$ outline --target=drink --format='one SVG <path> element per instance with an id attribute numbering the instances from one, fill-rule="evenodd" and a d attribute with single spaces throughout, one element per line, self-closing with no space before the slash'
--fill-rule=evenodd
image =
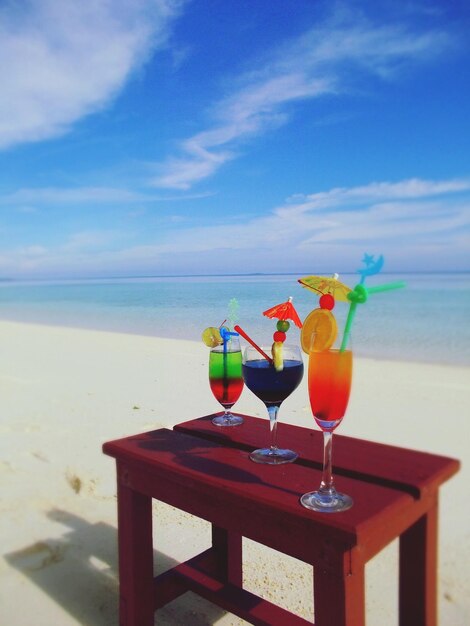
<path id="1" fill-rule="evenodd" d="M 248 388 L 260 399 L 264 402 L 266 406 L 272 406 L 279 405 L 296 389 L 303 377 L 303 361 L 284 359 L 284 369 L 279 372 L 275 370 L 274 366 L 264 359 L 247 361 L 243 366 L 243 377 Z"/>
<path id="2" fill-rule="evenodd" d="M 305 493 L 300 499 L 301 504 L 307 508 L 317 512 L 336 512 L 345 511 L 353 505 L 352 497 L 337 491 L 334 485 L 332 467 L 332 439 L 335 428 L 341 423 L 347 408 L 350 394 L 352 373 L 351 328 L 357 306 L 366 303 L 370 294 L 382 292 L 403 287 L 404 283 L 398 282 L 366 288 L 364 284 L 366 277 L 376 274 L 381 270 L 383 263 L 382 254 L 376 262 L 373 255 L 365 254 L 363 261 L 367 267 L 357 271 L 362 275 L 361 282 L 352 289 L 338 281 L 338 274 L 331 277 L 311 276 L 298 280 L 302 285 L 321 295 L 319 302 L 320 308 L 312 311 L 305 321 L 302 330 L 302 345 L 304 350 L 309 352 L 309 363 L 308 386 L 311 407 L 314 419 L 323 432 L 323 468 L 320 486 L 316 491 Z M 339 344 L 339 350 L 334 348 L 337 324 L 331 311 L 334 307 L 336 299 L 350 304 L 342 338 Z"/>
<path id="3" fill-rule="evenodd" d="M 270 423 L 271 443 L 269 447 L 254 450 L 250 455 L 250 459 L 258 463 L 279 464 L 292 462 L 296 460 L 297 454 L 291 450 L 277 447 L 277 416 L 280 405 L 299 385 L 303 376 L 304 367 L 299 348 L 295 346 L 287 345 L 282 343 L 282 368 L 277 367 L 273 358 L 272 362 L 266 358 L 260 358 L 260 353 L 266 355 L 269 348 L 264 348 L 249 346 L 245 349 L 243 364 L 243 375 L 246 386 L 266 405 Z"/>
<path id="4" fill-rule="evenodd" d="M 348 495 L 337 491 L 334 485 L 332 469 L 332 443 L 333 431 L 341 422 L 346 411 L 350 395 L 352 372 L 352 350 L 327 349 L 322 351 L 311 351 L 309 357 L 308 388 L 311 407 L 313 415 L 317 424 L 323 431 L 324 453 L 322 477 L 318 490 L 303 494 L 300 500 L 302 505 L 309 509 L 319 512 L 336 512 L 348 510 L 353 504 L 352 498 Z"/>
<path id="5" fill-rule="evenodd" d="M 222 348 L 222 351 L 212 351 L 210 355 L 209 370 L 209 377 L 210 387 L 214 396 L 223 407 L 230 407 L 237 401 L 241 394 L 243 388 L 242 367 L 242 358 L 241 351 L 229 352 L 224 353 Z"/>
<path id="6" fill-rule="evenodd" d="M 311 409 L 317 424 L 322 430 L 333 431 L 340 423 L 346 411 L 350 395 L 352 372 L 352 352 L 348 350 L 341 352 L 337 350 L 328 350 L 317 352 L 311 352 L 309 361 L 308 384 Z"/>
<path id="7" fill-rule="evenodd" d="M 234 403 L 235 404 L 242 392 L 244 383 L 242 375 L 242 355 L 238 338 L 238 335 L 234 332 L 223 344 L 213 347 L 210 353 L 209 364 L 209 382 L 212 393 L 219 403 L 224 407 L 225 411 L 223 415 L 217 415 L 212 419 L 212 423 L 217 426 L 235 426 L 243 423 L 243 418 L 238 415 L 233 415 L 230 410 Z"/>

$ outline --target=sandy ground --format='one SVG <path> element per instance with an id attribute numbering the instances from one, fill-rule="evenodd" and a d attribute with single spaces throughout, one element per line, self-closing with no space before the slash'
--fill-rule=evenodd
<path id="1" fill-rule="evenodd" d="M 207 376 L 208 349 L 200 343 L 92 331 L 0 322 L 0 528 L 1 546 L 0 573 L 0 623 L 12 626 L 73 626 L 111 626 L 117 624 L 118 585 L 117 574 L 115 476 L 114 461 L 100 452 L 103 441 L 175 423 L 212 412 L 218 407 L 209 390 Z M 461 472 L 441 488 L 439 556 L 439 610 L 441 626 L 467 626 L 470 622 L 470 471 L 468 462 L 470 446 L 470 369 L 356 359 L 350 409 L 338 432 L 460 458 L 463 463 Z M 311 583 L 313 574 L 306 565 L 246 540 L 244 552 L 246 587 L 304 616 L 312 619 Z M 154 503 L 156 572 L 191 556 L 209 545 L 209 524 L 160 503 Z M 367 625 L 375 626 L 397 625 L 397 544 L 396 540 L 367 565 Z M 246 623 L 189 593 L 158 611 L 156 618 L 161 625 L 237 625 Z M 313 428 L 305 382 L 281 407 L 280 420 Z M 235 407 L 241 412 L 265 416 L 264 406 L 246 389 Z"/>

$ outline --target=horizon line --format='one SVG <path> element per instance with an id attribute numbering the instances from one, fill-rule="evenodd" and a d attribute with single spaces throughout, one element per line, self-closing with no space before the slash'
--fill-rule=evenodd
<path id="1" fill-rule="evenodd" d="M 327 275 L 332 274 L 332 272 L 320 271 L 316 274 L 309 272 L 302 272 L 247 272 L 225 273 L 202 273 L 194 274 L 190 273 L 178 274 L 149 274 L 98 276 L 84 276 L 72 277 L 68 276 L 56 277 L 0 277 L 0 283 L 23 282 L 60 281 L 101 280 L 145 279 L 150 278 L 201 278 L 218 277 L 222 278 L 237 277 L 251 277 L 262 276 Z M 384 271 L 380 272 L 381 275 L 412 274 L 461 274 L 470 273 L 470 269 L 463 269 L 439 270 L 410 270 Z M 350 275 L 359 274 L 359 270 L 351 271 L 346 271 L 338 272 L 339 275 Z"/>

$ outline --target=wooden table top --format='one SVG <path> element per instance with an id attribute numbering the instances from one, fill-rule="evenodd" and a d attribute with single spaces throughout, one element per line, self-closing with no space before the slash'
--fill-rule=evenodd
<path id="1" fill-rule="evenodd" d="M 335 435 L 333 446 L 334 474 L 337 488 L 352 496 L 355 505 L 347 511 L 333 514 L 316 513 L 302 507 L 299 501 L 301 495 L 318 487 L 321 477 L 322 437 L 320 432 L 279 423 L 278 439 L 280 446 L 292 448 L 300 455 L 295 463 L 273 466 L 254 463 L 247 456 L 254 448 L 266 445 L 269 438 L 268 420 L 246 416 L 244 425 L 228 428 L 212 426 L 211 415 L 177 425 L 173 430 L 161 429 L 105 443 L 102 450 L 130 469 L 130 486 L 149 495 L 294 556 L 312 562 L 318 548 L 306 546 L 311 538 L 337 542 L 346 548 L 360 544 L 368 559 L 402 532 L 426 510 L 427 500 L 434 496 L 439 485 L 458 471 L 460 462 L 446 457 Z"/>
<path id="2" fill-rule="evenodd" d="M 427 491 L 434 489 L 447 480 L 460 469 L 459 461 L 443 456 L 369 441 L 345 436 L 335 433 L 333 440 L 333 454 L 334 476 L 346 476 L 377 484 L 394 488 L 411 494 L 416 498 L 423 497 Z M 197 436 L 228 446 L 250 451 L 258 447 L 266 447 L 269 441 L 269 424 L 267 419 L 244 416 L 245 423 L 236 427 L 222 428 L 212 425 L 213 414 L 179 424 L 173 429 Z M 322 468 L 323 451 L 322 432 L 315 428 L 309 429 L 278 422 L 278 442 L 281 447 L 288 447 L 300 454 L 296 463 L 318 469 Z"/>

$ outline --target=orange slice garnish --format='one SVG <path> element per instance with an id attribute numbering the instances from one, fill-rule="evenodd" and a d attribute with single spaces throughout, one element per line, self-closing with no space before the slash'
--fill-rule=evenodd
<path id="1" fill-rule="evenodd" d="M 303 351 L 308 354 L 312 351 L 317 352 L 327 350 L 333 345 L 337 335 L 337 325 L 335 317 L 330 310 L 318 308 L 313 310 L 306 318 L 303 324 L 300 337 L 301 345 Z"/>

